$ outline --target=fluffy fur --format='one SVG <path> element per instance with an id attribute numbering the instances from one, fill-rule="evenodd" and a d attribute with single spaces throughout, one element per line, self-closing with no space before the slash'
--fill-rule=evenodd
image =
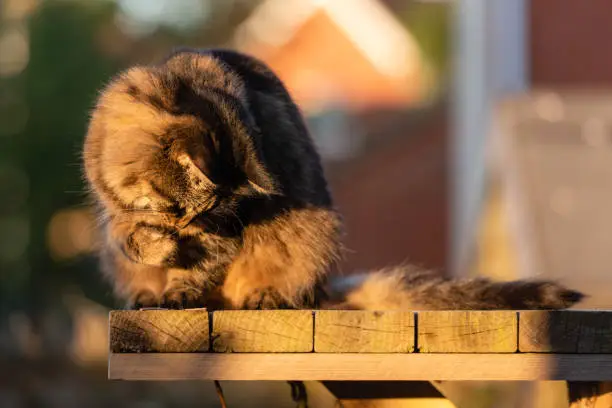
<path id="1" fill-rule="evenodd" d="M 407 265 L 376 271 L 357 274 L 347 277 L 331 278 L 328 287 L 329 295 L 328 300 L 321 306 L 325 308 L 367 310 L 451 310 L 455 309 L 472 310 L 517 310 L 560 309 L 569 307 L 582 299 L 583 295 L 553 282 L 544 280 L 521 280 L 506 282 L 497 282 L 482 277 L 467 279 L 450 279 L 433 272 Z"/>
<path id="2" fill-rule="evenodd" d="M 451 280 L 407 266 L 344 278 L 335 277 L 325 286 L 332 265 L 340 253 L 341 220 L 332 203 L 320 161 L 302 117 L 280 80 L 261 62 L 242 54 L 220 50 L 181 50 L 158 65 L 132 68 L 114 78 L 101 94 L 91 119 L 83 153 L 85 175 L 100 213 L 103 242 L 101 253 L 103 271 L 113 284 L 118 297 L 132 306 L 196 307 L 221 308 L 339 307 L 363 309 L 520 309 L 563 308 L 581 299 L 581 295 L 548 281 L 495 283 L 485 279 Z"/>
<path id="3" fill-rule="evenodd" d="M 299 307 L 316 303 L 312 290 L 339 252 L 340 219 L 333 208 L 319 159 L 300 114 L 277 77 L 258 61 L 227 51 L 205 52 L 177 52 L 158 66 L 132 68 L 116 77 L 102 93 L 91 119 L 84 150 L 85 174 L 100 210 L 103 238 L 102 263 L 104 272 L 114 284 L 116 294 L 133 306 L 187 307 L 192 306 L 248 308 Z"/>

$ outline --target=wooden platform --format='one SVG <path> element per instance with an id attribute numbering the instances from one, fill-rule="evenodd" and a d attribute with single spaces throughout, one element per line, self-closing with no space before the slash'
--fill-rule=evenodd
<path id="1" fill-rule="evenodd" d="M 612 380 L 612 312 L 592 311 L 524 311 L 374 312 L 350 311 L 223 311 L 211 313 L 204 310 L 149 310 L 145 311 L 112 311 L 110 317 L 110 341 L 109 378 L 129 380 L 170 380 L 193 379 L 246 380 L 547 380 L 596 381 Z"/>
<path id="2" fill-rule="evenodd" d="M 163 310 L 113 311 L 110 315 L 109 378 L 117 380 L 233 380 L 372 381 L 376 382 L 393 381 L 430 382 L 450 400 L 454 390 L 447 381 L 534 381 L 567 380 L 571 407 L 612 407 L 612 311 L 441 311 L 437 312 L 349 311 L 228 311 L 210 312 L 196 309 L 180 311 Z"/>
<path id="3" fill-rule="evenodd" d="M 515 354 L 359 354 L 324 354 L 320 353 L 304 354 L 285 353 L 225 354 L 201 353 L 196 354 L 178 353 L 155 353 L 131 354 L 113 353 L 110 357 L 109 379 L 136 380 L 285 380 L 384 381 L 428 381 L 435 380 L 458 381 L 474 380 L 487 381 L 540 381 L 557 380 L 580 381 L 612 381 L 612 355 L 539 355 L 531 353 Z"/>

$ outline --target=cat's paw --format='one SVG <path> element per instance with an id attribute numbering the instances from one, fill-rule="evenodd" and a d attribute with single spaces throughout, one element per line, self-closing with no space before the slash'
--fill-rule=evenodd
<path id="1" fill-rule="evenodd" d="M 170 309 L 184 309 L 205 307 L 205 301 L 201 291 L 190 287 L 171 287 L 165 291 L 161 298 L 160 307 Z"/>
<path id="2" fill-rule="evenodd" d="M 269 287 L 267 288 L 259 288 L 255 289 L 246 296 L 242 304 L 242 309 L 258 310 L 277 309 L 287 309 L 291 307 L 287 303 L 274 288 Z"/>
<path id="3" fill-rule="evenodd" d="M 157 296 L 152 292 L 148 290 L 143 290 L 134 295 L 127 305 L 127 309 L 134 310 L 138 310 L 142 308 L 159 307 L 159 300 Z"/>
<path id="4" fill-rule="evenodd" d="M 135 262 L 147 265 L 158 266 L 166 266 L 172 259 L 177 250 L 177 241 L 173 235 L 159 230 L 154 227 L 143 226 L 136 229 L 128 238 L 126 245 L 126 254 Z"/>
<path id="5" fill-rule="evenodd" d="M 224 297 L 229 303 L 230 307 L 237 309 L 259 310 L 266 309 L 285 309 L 290 308 L 289 304 L 277 290 L 270 286 L 262 287 L 257 286 L 250 280 L 244 277 L 228 278 L 223 287 L 222 292 Z"/>

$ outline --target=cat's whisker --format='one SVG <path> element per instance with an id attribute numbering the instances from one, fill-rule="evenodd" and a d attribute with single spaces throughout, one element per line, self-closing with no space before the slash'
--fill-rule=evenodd
<path id="1" fill-rule="evenodd" d="M 239 216 L 235 211 L 234 209 L 230 209 L 231 214 L 232 214 L 239 223 L 241 225 L 242 229 L 244 229 L 246 228 L 244 224 Z"/>
<path id="2" fill-rule="evenodd" d="M 217 239 L 216 244 L 217 253 L 216 255 L 217 263 L 219 263 L 220 255 L 219 241 Z M 218 223 L 217 227 L 217 231 L 216 234 L 218 234 L 220 230 L 220 226 Z"/>

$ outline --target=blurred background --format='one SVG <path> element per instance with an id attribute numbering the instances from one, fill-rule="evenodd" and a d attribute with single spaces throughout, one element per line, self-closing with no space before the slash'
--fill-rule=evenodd
<path id="1" fill-rule="evenodd" d="M 501 280 L 536 276 L 556 279 L 591 295 L 580 308 L 610 308 L 612 211 L 612 94 L 605 91 L 612 83 L 612 55 L 606 42 L 612 34 L 612 4 L 607 0 L 309 0 L 0 0 L 0 407 L 163 407 L 216 406 L 212 384 L 111 383 L 106 381 L 107 313 L 114 305 L 108 286 L 100 278 L 94 252 L 93 218 L 87 205 L 80 170 L 80 149 L 97 92 L 120 68 L 157 61 L 175 46 L 224 47 L 247 52 L 267 62 L 285 82 L 305 114 L 325 164 L 336 202 L 346 220 L 348 257 L 341 266 L 344 272 L 380 267 L 406 261 L 452 276 L 487 275 Z M 482 385 L 481 406 L 529 406 L 509 398 L 507 390 Z M 286 388 L 284 384 L 252 387 L 240 406 L 257 406 Z M 291 406 L 287 396 L 273 398 L 282 406 Z"/>

